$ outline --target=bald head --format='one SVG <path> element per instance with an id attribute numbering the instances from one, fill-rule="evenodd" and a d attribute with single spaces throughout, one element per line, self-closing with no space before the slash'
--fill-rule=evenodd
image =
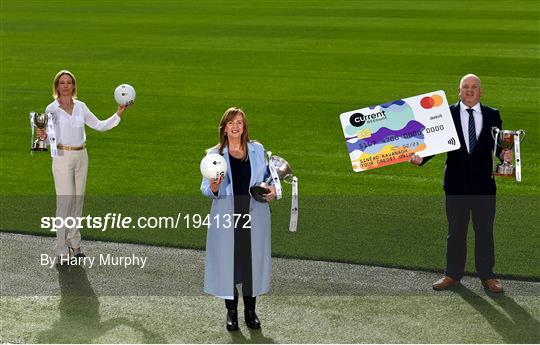
<path id="1" fill-rule="evenodd" d="M 479 103 L 482 94 L 481 83 L 480 78 L 474 74 L 468 74 L 463 76 L 460 82 L 459 88 L 458 90 L 461 101 L 468 107 L 472 107 Z"/>
<path id="2" fill-rule="evenodd" d="M 464 81 L 469 78 L 475 79 L 477 81 L 479 85 L 481 85 L 481 81 L 479 77 L 477 75 L 470 73 L 462 77 L 460 81 L 460 87 L 461 87 Z"/>

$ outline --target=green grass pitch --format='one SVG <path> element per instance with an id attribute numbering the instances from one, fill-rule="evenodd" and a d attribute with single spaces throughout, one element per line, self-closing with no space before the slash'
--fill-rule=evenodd
<path id="1" fill-rule="evenodd" d="M 482 78 L 484 90 L 483 102 L 500 109 L 506 129 L 525 129 L 528 134 L 522 146 L 523 182 L 498 180 L 499 204 L 496 227 L 497 273 L 535 279 L 540 278 L 538 217 L 540 184 L 539 123 L 539 9 L 536 1 L 228 1 L 6 1 L 1 2 L 1 17 L 0 194 L 2 198 L 2 230 L 47 234 L 26 212 L 53 214 L 55 201 L 37 205 L 22 202 L 20 197 L 55 195 L 48 154 L 29 155 L 28 112 L 43 110 L 50 101 L 50 83 L 56 71 L 66 68 L 75 73 L 79 84 L 79 97 L 102 119 L 116 110 L 112 92 L 119 83 L 130 83 L 137 89 L 137 103 L 127 111 L 119 127 L 104 134 L 86 130 L 90 163 L 87 196 L 111 196 L 109 204 L 95 206 L 104 211 L 150 209 L 157 214 L 156 204 L 164 203 L 162 210 L 207 213 L 210 202 L 199 195 L 200 176 L 198 165 L 206 149 L 216 143 L 219 118 L 225 109 L 236 104 L 247 111 L 251 136 L 290 162 L 300 180 L 300 222 L 298 234 L 287 233 L 287 200 L 274 205 L 273 251 L 277 255 L 436 270 L 443 268 L 446 227 L 442 199 L 443 154 L 421 168 L 401 164 L 356 174 L 352 172 L 338 118 L 341 112 L 441 89 L 446 91 L 450 103 L 456 101 L 459 78 L 472 71 Z M 204 248 L 205 231 L 178 231 L 84 232 L 84 237 L 172 246 Z M 400 201 L 396 210 L 376 206 L 386 200 Z M 163 197 L 183 196 L 177 205 L 166 204 Z M 471 254 L 467 270 L 473 271 Z M 90 200 L 86 212 L 93 208 Z"/>

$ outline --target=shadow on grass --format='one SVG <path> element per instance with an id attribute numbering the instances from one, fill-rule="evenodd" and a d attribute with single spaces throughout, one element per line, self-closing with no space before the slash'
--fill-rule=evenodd
<path id="1" fill-rule="evenodd" d="M 503 343 L 527 343 L 538 344 L 540 341 L 540 322 L 533 317 L 521 306 L 510 297 L 504 294 L 494 294 L 488 293 L 488 297 L 494 301 L 498 306 L 504 310 L 504 313 L 495 308 L 488 300 L 473 292 L 464 286 L 461 285 L 451 290 L 458 294 L 479 313 L 486 319 L 491 326 L 503 339 Z"/>
<path id="2" fill-rule="evenodd" d="M 61 293 L 61 297 L 59 305 L 60 315 L 60 319 L 52 325 L 51 329 L 38 333 L 36 343 L 92 343 L 100 337 L 105 335 L 111 330 L 119 326 L 126 326 L 142 334 L 141 343 L 166 343 L 165 339 L 159 335 L 149 331 L 139 323 L 123 318 L 113 318 L 102 323 L 99 310 L 99 301 L 87 277 L 85 270 L 79 266 L 57 266 Z M 123 341 L 117 338 L 118 342 Z"/>
<path id="3" fill-rule="evenodd" d="M 271 338 L 265 337 L 262 329 L 256 330 L 248 329 L 250 337 L 248 338 L 241 332 L 243 331 L 238 331 L 230 332 L 231 340 L 230 344 L 245 344 L 249 343 L 262 344 L 272 344 L 276 342 Z"/>

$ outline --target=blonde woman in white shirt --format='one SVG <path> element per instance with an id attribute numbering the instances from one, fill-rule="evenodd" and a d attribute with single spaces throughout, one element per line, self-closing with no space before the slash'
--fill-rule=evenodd
<path id="1" fill-rule="evenodd" d="M 54 101 L 48 105 L 45 112 L 54 114 L 54 121 L 55 139 L 59 154 L 52 159 L 52 170 L 55 184 L 57 209 L 56 216 L 65 219 L 69 217 L 81 217 L 83 208 L 88 166 L 88 158 L 86 147 L 85 125 L 100 132 L 109 130 L 118 125 L 127 106 L 119 105 L 115 114 L 105 120 L 99 120 L 89 109 L 86 104 L 76 99 L 77 93 L 77 86 L 75 76 L 67 70 L 62 70 L 55 75 L 52 88 Z M 65 264 L 70 257 L 80 258 L 85 256 L 81 250 L 81 237 L 79 229 L 75 227 L 68 228 L 64 226 L 56 229 L 56 254 L 58 258 L 57 263 Z M 42 138 L 46 138 L 48 133 L 43 129 L 37 131 Z"/>

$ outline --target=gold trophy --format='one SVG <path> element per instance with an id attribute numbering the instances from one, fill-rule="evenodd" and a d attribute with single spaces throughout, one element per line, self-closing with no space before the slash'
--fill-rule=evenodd
<path id="1" fill-rule="evenodd" d="M 525 135 L 525 131 L 521 129 L 516 131 L 508 130 L 501 130 L 496 127 L 492 127 L 492 136 L 495 142 L 494 145 L 494 154 L 496 151 L 496 147 L 498 146 L 503 149 L 514 150 L 515 154 L 515 166 L 510 162 L 504 161 L 496 166 L 494 170 L 494 175 L 505 177 L 515 177 L 517 181 L 521 181 L 521 169 L 520 146 L 521 143 L 524 139 Z"/>

